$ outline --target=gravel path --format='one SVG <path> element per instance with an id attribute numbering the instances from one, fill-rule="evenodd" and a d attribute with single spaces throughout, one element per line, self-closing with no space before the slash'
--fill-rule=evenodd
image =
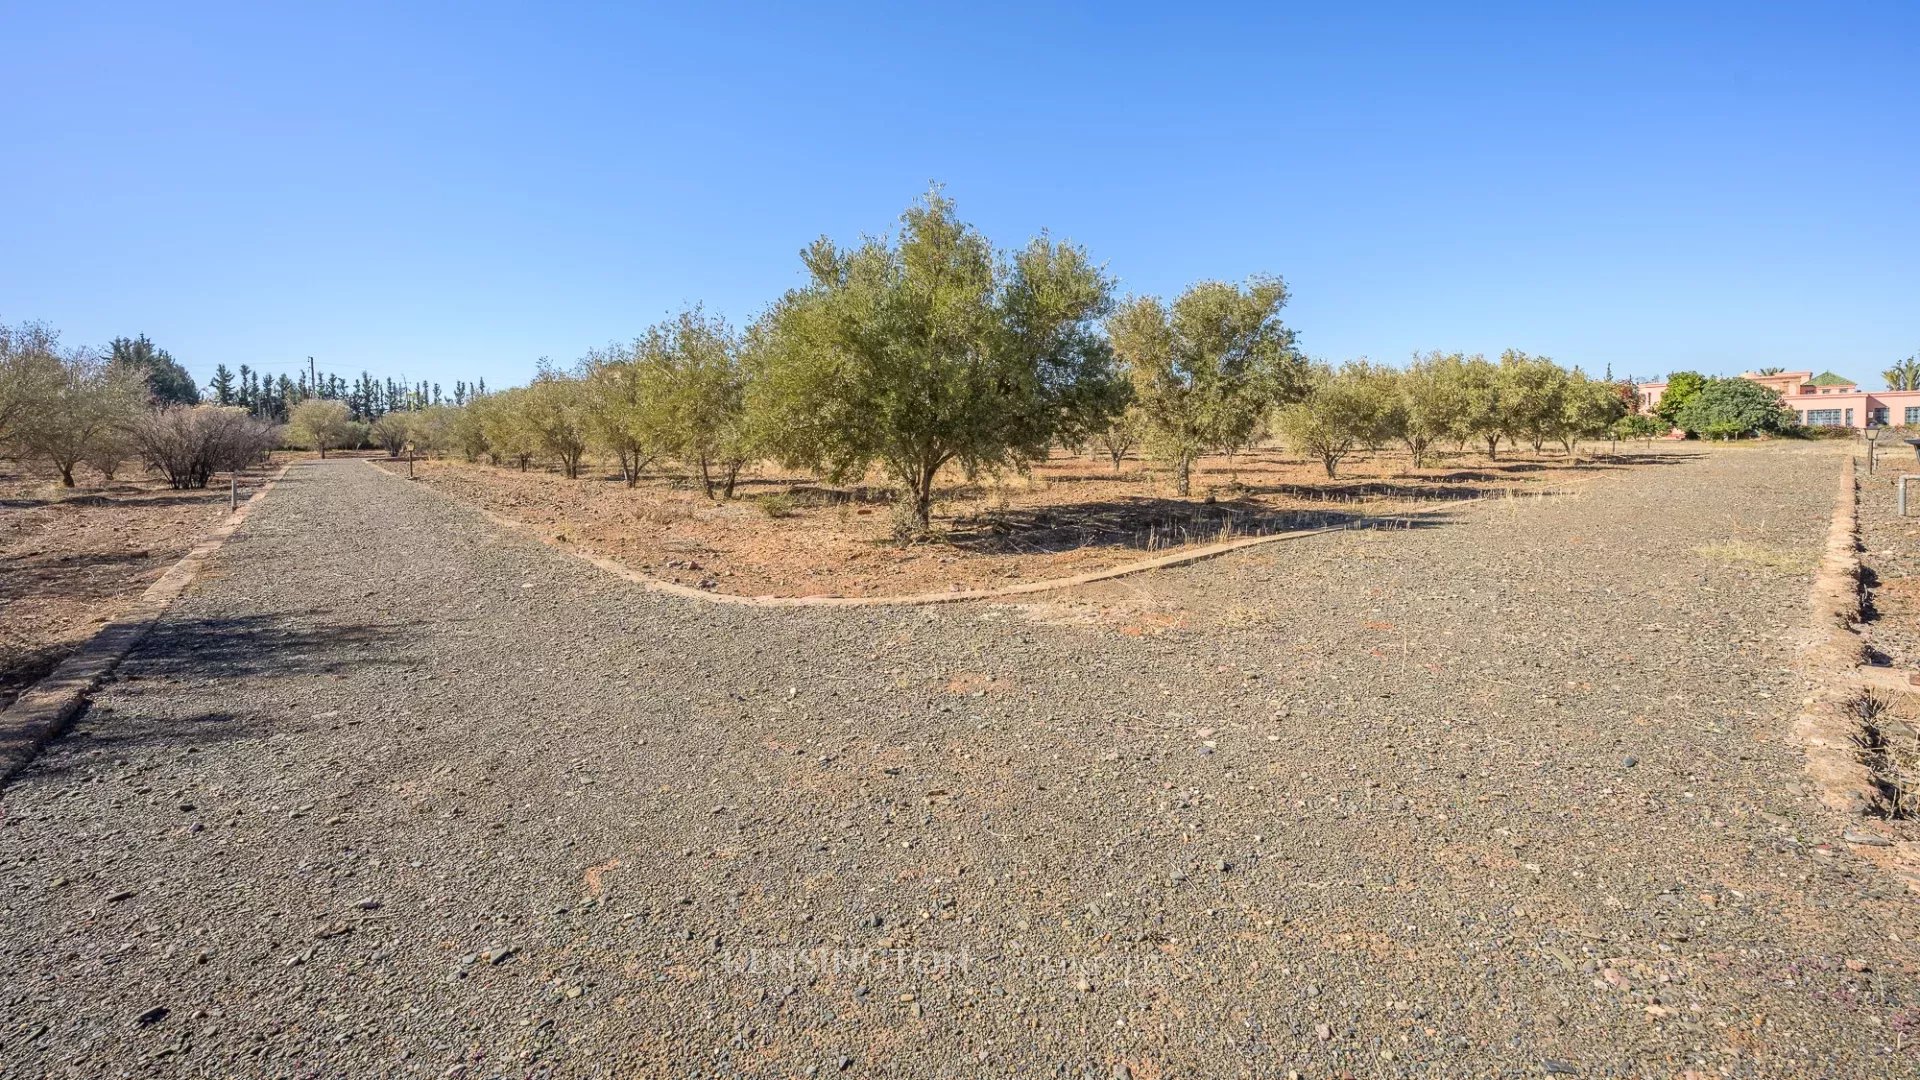
<path id="1" fill-rule="evenodd" d="M 1466 508 L 1434 528 L 1333 535 L 1095 588 L 1069 605 L 762 612 L 656 597 L 354 461 L 300 466 L 282 482 L 81 721 L 0 799 L 0 1072 L 8 1076 L 1136 1076 L 1913 1076 L 1920 1030 L 1920 905 L 1832 840 L 1842 826 L 1809 796 L 1788 724 L 1803 684 L 1791 668 L 1839 460 L 1831 446 L 1806 444 L 1673 455 L 1557 500 Z M 1152 633 L 1075 611 L 1155 615 Z"/>

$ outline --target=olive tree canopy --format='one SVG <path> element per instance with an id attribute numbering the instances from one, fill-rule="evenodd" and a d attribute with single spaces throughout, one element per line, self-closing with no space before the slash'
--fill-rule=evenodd
<path id="1" fill-rule="evenodd" d="M 1107 323 L 1114 350 L 1130 378 L 1147 451 L 1173 464 L 1177 494 L 1189 494 L 1192 461 L 1205 453 L 1244 444 L 1271 406 L 1296 396 L 1304 380 L 1305 362 L 1294 349 L 1294 333 L 1278 319 L 1288 293 L 1279 277 L 1256 277 L 1243 287 L 1224 282 L 1195 284 L 1170 305 L 1153 296 L 1129 300 Z"/>
<path id="2" fill-rule="evenodd" d="M 969 472 L 1019 467 L 1044 457 L 1055 440 L 1069 441 L 1105 422 L 1095 414 L 1110 403 L 1111 358 L 1096 325 L 1111 308 L 1112 283 L 1081 248 L 1040 236 L 1015 253 L 997 253 L 986 238 L 956 217 L 954 204 L 935 189 L 903 215 L 897 237 L 871 237 L 845 249 L 822 237 L 802 254 L 811 282 L 781 298 L 758 329 L 747 352 L 752 374 L 748 392 L 750 421 L 771 454 L 791 465 L 818 469 L 838 480 L 858 475 L 877 463 L 904 487 L 913 520 L 923 532 L 928 525 L 935 477 L 950 462 Z"/>

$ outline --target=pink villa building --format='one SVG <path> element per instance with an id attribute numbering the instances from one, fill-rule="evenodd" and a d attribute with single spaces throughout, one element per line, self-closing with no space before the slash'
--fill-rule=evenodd
<path id="1" fill-rule="evenodd" d="M 1830 372 L 1815 375 L 1811 370 L 1770 374 L 1744 373 L 1743 377 L 1769 387 L 1780 393 L 1786 405 L 1796 413 L 1800 422 L 1812 427 L 1846 427 L 1862 429 L 1872 426 L 1920 427 L 1920 391 L 1863 391 L 1852 381 Z M 1638 385 L 1641 411 L 1650 410 L 1659 400 L 1668 385 L 1664 382 L 1652 382 Z"/>

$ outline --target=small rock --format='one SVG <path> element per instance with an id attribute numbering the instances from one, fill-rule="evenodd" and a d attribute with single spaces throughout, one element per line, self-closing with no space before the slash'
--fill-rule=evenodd
<path id="1" fill-rule="evenodd" d="M 1843 834 L 1842 838 L 1844 842 L 1856 845 L 1881 847 L 1892 846 L 1892 841 L 1885 836 L 1859 829 L 1848 829 Z"/>
<path id="2" fill-rule="evenodd" d="M 1844 966 L 1848 971 L 1858 973 L 1866 972 L 1870 970 L 1870 966 L 1866 961 L 1855 958 L 1849 958 L 1844 961 Z"/>
<path id="3" fill-rule="evenodd" d="M 1315 1026 L 1315 1031 L 1316 1037 L 1323 1042 L 1327 1042 L 1331 1040 L 1333 1036 L 1332 1028 L 1328 1024 L 1322 1023 Z"/>
<path id="4" fill-rule="evenodd" d="M 115 903 L 124 901 L 131 898 L 137 894 L 133 890 L 120 890 L 109 895 L 105 898 L 107 903 Z"/>
<path id="5" fill-rule="evenodd" d="M 1622 768 L 1630 769 L 1636 767 L 1639 763 L 1637 756 L 1631 755 L 1627 755 L 1622 759 L 1621 764 Z"/>
<path id="6" fill-rule="evenodd" d="M 155 1006 L 138 1015 L 135 1019 L 136 1025 L 144 1027 L 158 1023 L 169 1014 L 170 1010 L 167 1006 Z"/>
<path id="7" fill-rule="evenodd" d="M 1542 1062 L 1542 1070 L 1549 1075 L 1575 1075 L 1580 1071 L 1576 1066 L 1562 1061 L 1551 1059 L 1547 1059 Z"/>
<path id="8" fill-rule="evenodd" d="M 488 964 L 497 965 L 514 956 L 518 951 L 516 947 L 508 945 L 503 945 L 487 950 L 483 955 Z"/>
<path id="9" fill-rule="evenodd" d="M 382 901 L 373 897 L 366 897 L 360 899 L 355 902 L 355 906 L 361 910 L 371 911 L 382 907 Z"/>

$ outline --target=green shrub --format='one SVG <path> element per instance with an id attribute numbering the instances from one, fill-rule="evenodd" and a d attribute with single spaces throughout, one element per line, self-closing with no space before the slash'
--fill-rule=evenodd
<path id="1" fill-rule="evenodd" d="M 791 493 L 775 492 L 760 495 L 754 500 L 755 504 L 764 515 L 773 519 L 789 518 L 795 515 L 799 505 L 797 500 Z"/>

